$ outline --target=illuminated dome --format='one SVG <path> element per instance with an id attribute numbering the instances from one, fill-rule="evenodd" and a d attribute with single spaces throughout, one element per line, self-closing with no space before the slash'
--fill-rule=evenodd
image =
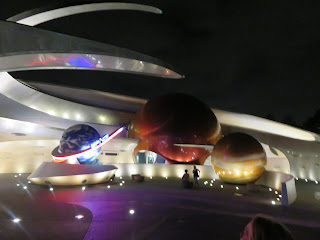
<path id="1" fill-rule="evenodd" d="M 129 137 L 140 139 L 140 142 L 135 149 L 134 154 L 141 150 L 148 150 L 156 153 L 162 156 L 170 163 L 179 163 L 202 164 L 210 154 L 210 151 L 204 148 L 191 145 L 212 145 L 217 142 L 221 135 L 221 127 L 216 117 L 210 108 L 205 104 L 199 100 L 189 95 L 178 93 L 165 95 L 149 100 L 138 112 L 135 119 L 129 127 Z"/>
<path id="2" fill-rule="evenodd" d="M 63 134 L 60 140 L 60 144 L 57 150 L 60 154 L 66 155 L 75 154 L 81 152 L 90 148 L 92 143 L 100 139 L 99 133 L 92 127 L 88 125 L 82 124 L 77 124 L 67 129 Z M 96 159 L 102 149 L 100 148 L 96 150 L 78 158 L 79 163 L 83 164 L 92 162 Z"/>
<path id="3" fill-rule="evenodd" d="M 259 178 L 265 170 L 265 166 L 267 161 L 266 154 L 261 144 L 254 138 L 246 134 L 242 133 L 234 133 L 224 137 L 220 140 L 218 142 L 214 148 L 212 154 L 212 164 L 216 172 L 222 180 L 226 182 L 237 183 L 247 183 L 252 182 Z"/>

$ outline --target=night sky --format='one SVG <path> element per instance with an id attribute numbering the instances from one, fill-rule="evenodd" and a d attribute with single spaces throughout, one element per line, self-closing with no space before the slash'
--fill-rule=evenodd
<path id="1" fill-rule="evenodd" d="M 141 12 L 119 11 L 109 11 L 81 14 L 52 21 L 38 26 L 40 28 L 73 35 L 130 49 L 161 59 L 187 77 L 180 80 L 157 78 L 126 74 L 83 71 L 38 71 L 14 73 L 15 77 L 27 80 L 48 82 L 148 98 L 169 92 L 184 92 L 196 96 L 214 108 L 262 116 L 271 113 L 278 122 L 290 115 L 300 123 L 315 113 L 320 107 L 319 81 L 320 77 L 320 19 L 319 14 L 320 2 L 301 2 L 300 6 L 290 1 L 272 1 L 265 3 L 250 1 L 218 1 L 208 0 L 196 1 L 158 0 L 156 1 L 127 1 L 125 2 L 145 3 L 159 8 L 163 11 L 162 15 Z M 13 0 L 0 3 L 0 12 L 1 20 L 30 9 L 43 6 L 51 1 L 37 0 L 23 1 Z M 61 1 L 65 3 L 70 3 L 75 1 Z"/>

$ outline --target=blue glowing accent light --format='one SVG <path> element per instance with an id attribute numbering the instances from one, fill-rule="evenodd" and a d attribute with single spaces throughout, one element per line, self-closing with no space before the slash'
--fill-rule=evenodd
<path id="1" fill-rule="evenodd" d="M 80 164 L 90 163 L 91 162 L 95 160 L 98 156 L 101 151 L 101 148 L 98 149 L 94 151 L 90 151 L 82 156 L 77 158 Z"/>
<path id="2" fill-rule="evenodd" d="M 105 135 L 92 143 L 92 144 L 90 145 L 92 150 L 94 148 L 101 143 L 105 142 L 109 137 L 109 135 L 107 134 Z"/>
<path id="3" fill-rule="evenodd" d="M 73 66 L 79 67 L 96 68 L 96 66 L 86 59 L 83 58 L 78 56 L 74 56 L 69 58 L 68 63 Z"/>

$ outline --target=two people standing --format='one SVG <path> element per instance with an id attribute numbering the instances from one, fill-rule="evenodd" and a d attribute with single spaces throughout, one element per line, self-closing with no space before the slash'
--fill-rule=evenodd
<path id="1" fill-rule="evenodd" d="M 192 188 L 193 184 L 192 182 L 189 182 L 189 177 L 188 170 L 186 169 L 184 174 L 182 178 L 182 183 L 184 188 Z M 195 165 L 193 170 L 194 182 L 194 187 L 197 186 L 199 187 L 198 179 L 199 177 L 200 170 L 196 168 L 196 167 Z"/>

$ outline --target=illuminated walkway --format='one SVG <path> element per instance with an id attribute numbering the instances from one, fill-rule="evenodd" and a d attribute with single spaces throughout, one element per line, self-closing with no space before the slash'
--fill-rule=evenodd
<path id="1" fill-rule="evenodd" d="M 104 184 L 91 186 L 68 188 L 55 188 L 50 191 L 49 187 L 43 187 L 28 184 L 26 178 L 28 174 L 14 176 L 14 174 L 4 174 L 0 177 L 1 185 L 1 193 L 0 200 L 2 204 L 0 224 L 4 227 L 0 233 L 0 238 L 20 239 L 24 237 L 31 236 L 37 239 L 180 239 L 195 239 L 206 236 L 212 239 L 238 239 L 239 234 L 251 217 L 257 213 L 263 213 L 272 215 L 287 225 L 297 238 L 317 239 L 320 232 L 320 202 L 314 198 L 314 191 L 320 190 L 319 185 L 298 181 L 297 185 L 298 195 L 297 201 L 289 208 L 271 204 L 271 201 L 276 199 L 275 191 L 248 192 L 244 186 L 223 184 L 223 189 L 220 182 L 215 180 L 210 187 L 211 180 L 207 179 L 208 184 L 204 185 L 205 178 L 200 181 L 201 186 L 200 190 L 189 190 L 180 188 L 180 179 L 149 178 L 143 183 L 136 183 L 128 179 L 116 179 L 110 184 Z M 8 216 L 8 212 L 13 213 L 22 220 L 18 224 L 12 222 L 12 216 Z M 75 217 L 83 214 L 81 220 Z"/>

